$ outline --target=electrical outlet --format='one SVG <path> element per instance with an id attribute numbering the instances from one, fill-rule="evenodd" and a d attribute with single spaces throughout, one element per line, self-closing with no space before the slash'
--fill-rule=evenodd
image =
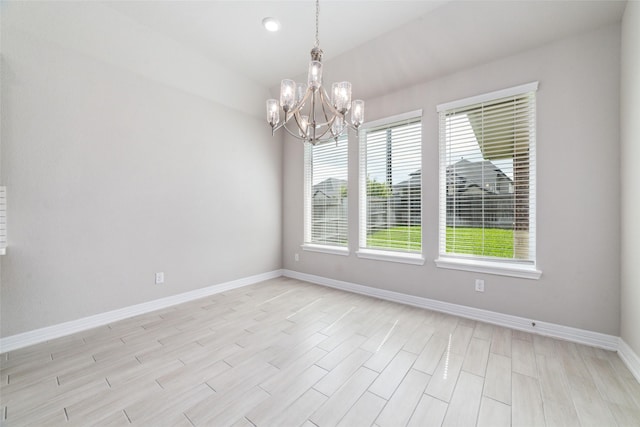
<path id="1" fill-rule="evenodd" d="M 294 258 L 297 263 L 299 260 L 299 253 L 295 253 Z"/>
<path id="2" fill-rule="evenodd" d="M 162 272 L 157 272 L 155 275 L 155 284 L 160 284 L 164 283 L 164 273 Z"/>
<path id="3" fill-rule="evenodd" d="M 484 280 L 480 279 L 476 279 L 475 282 L 475 290 L 478 292 L 484 292 Z"/>

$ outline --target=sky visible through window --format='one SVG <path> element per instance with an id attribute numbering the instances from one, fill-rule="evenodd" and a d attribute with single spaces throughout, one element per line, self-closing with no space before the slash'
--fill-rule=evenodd
<path id="1" fill-rule="evenodd" d="M 446 128 L 455 127 L 457 135 L 463 135 L 468 143 L 465 145 L 457 144 L 455 152 L 450 151 L 452 146 L 448 144 L 448 151 L 446 154 L 446 164 L 451 165 L 463 159 L 474 162 L 485 160 L 482 154 L 475 134 L 466 114 L 459 114 L 454 116 L 450 116 L 446 118 Z M 491 159 L 491 162 L 503 172 L 508 177 L 513 181 L 513 158 L 499 160 Z"/>
<path id="2" fill-rule="evenodd" d="M 391 177 L 393 186 L 409 179 L 409 175 L 421 169 L 421 161 L 420 157 L 415 155 L 415 132 L 420 130 L 422 125 L 420 122 L 415 123 L 390 129 L 391 135 L 393 142 L 391 149 L 392 176 Z M 387 165 L 387 129 L 367 133 L 367 174 L 370 180 L 382 183 L 386 183 Z"/>
<path id="3" fill-rule="evenodd" d="M 346 138 L 340 138 L 337 144 L 333 141 L 329 142 L 313 147 L 313 186 L 329 178 L 333 178 L 347 181 L 348 177 L 348 167 L 347 144 Z"/>

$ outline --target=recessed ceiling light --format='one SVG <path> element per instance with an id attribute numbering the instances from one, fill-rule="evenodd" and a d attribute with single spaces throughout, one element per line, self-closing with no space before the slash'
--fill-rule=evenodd
<path id="1" fill-rule="evenodd" d="M 264 27 L 267 31 L 274 32 L 278 31 L 280 28 L 280 24 L 278 20 L 274 18 L 270 17 L 267 17 L 262 20 L 262 23 Z"/>

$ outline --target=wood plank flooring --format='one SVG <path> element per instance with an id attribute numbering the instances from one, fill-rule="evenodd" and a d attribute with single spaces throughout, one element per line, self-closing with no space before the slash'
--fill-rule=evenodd
<path id="1" fill-rule="evenodd" d="M 614 352 L 511 330 L 445 314 L 378 300 L 285 278 L 278 278 L 0 355 L 0 421 L 7 426 L 39 425 L 252 426 L 493 426 L 640 426 L 640 385 Z"/>

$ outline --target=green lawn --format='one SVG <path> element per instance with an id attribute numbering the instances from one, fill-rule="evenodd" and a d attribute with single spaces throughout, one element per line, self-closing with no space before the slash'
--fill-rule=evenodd
<path id="1" fill-rule="evenodd" d="M 412 251 L 421 251 L 421 226 L 400 226 L 378 231 L 367 237 L 367 243 L 369 247 L 393 249 L 400 249 Z"/>
<path id="2" fill-rule="evenodd" d="M 446 249 L 448 253 L 470 254 L 474 255 L 507 258 L 513 258 L 513 230 L 472 228 L 457 228 L 447 227 L 447 240 Z"/>
<path id="3" fill-rule="evenodd" d="M 472 228 L 457 228 L 447 227 L 447 245 L 446 249 L 448 253 L 469 254 L 474 255 L 507 258 L 513 258 L 513 230 Z M 375 232 L 366 239 L 369 247 L 415 251 L 421 251 L 421 226 L 401 226 Z"/>

